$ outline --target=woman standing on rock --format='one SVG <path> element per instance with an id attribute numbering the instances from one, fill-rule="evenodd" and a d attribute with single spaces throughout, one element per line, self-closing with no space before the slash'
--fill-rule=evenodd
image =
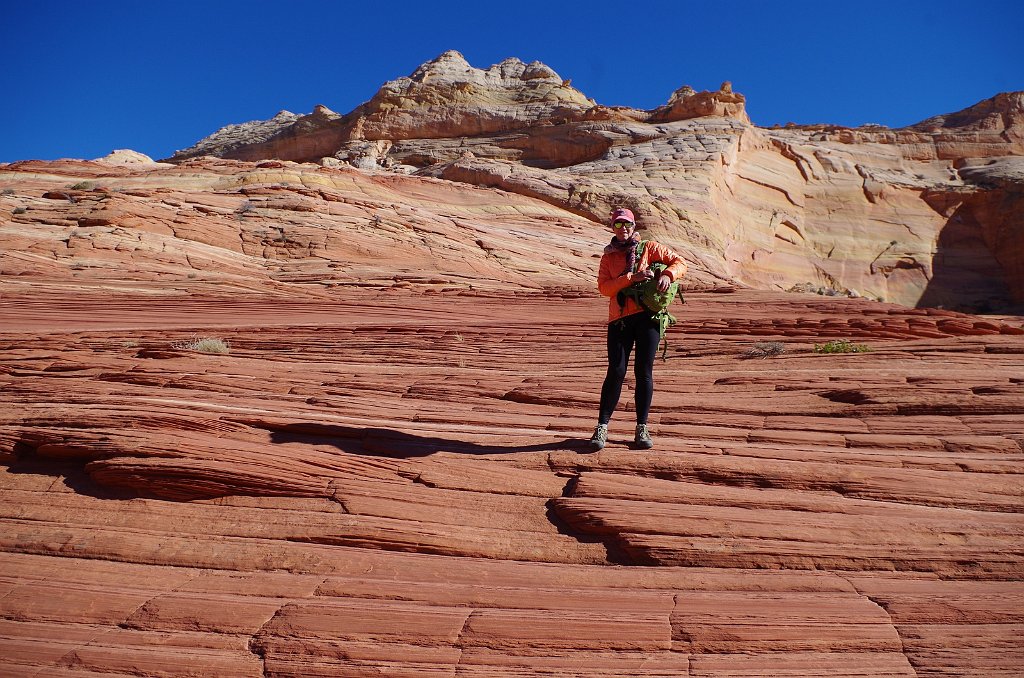
<path id="1" fill-rule="evenodd" d="M 598 288 L 602 295 L 609 297 L 609 319 L 607 330 L 608 369 L 602 388 L 598 424 L 590 441 L 593 448 L 600 451 L 607 442 L 608 424 L 618 403 L 630 356 L 634 351 L 635 399 L 637 421 L 634 444 L 639 448 L 648 449 L 654 445 L 646 424 L 653 395 L 653 365 L 661 337 L 659 325 L 651 313 L 622 292 L 633 284 L 653 279 L 655 275 L 650 266 L 656 262 L 667 265 L 656 281 L 659 290 L 664 291 L 686 272 L 686 265 L 679 256 L 668 248 L 652 240 L 641 243 L 632 210 L 620 208 L 613 211 L 611 218 L 612 241 L 605 249 L 600 262 Z"/>

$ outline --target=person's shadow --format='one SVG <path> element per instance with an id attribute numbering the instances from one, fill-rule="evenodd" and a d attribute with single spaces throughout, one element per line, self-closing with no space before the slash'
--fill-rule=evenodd
<path id="1" fill-rule="evenodd" d="M 346 453 L 396 458 L 420 457 L 440 452 L 473 455 L 501 454 L 523 452 L 558 451 L 589 452 L 591 448 L 587 440 L 568 438 L 542 443 L 509 446 L 480 444 L 466 441 L 413 434 L 386 428 L 361 427 L 305 422 L 297 422 L 292 424 L 260 425 L 271 430 L 271 441 L 275 443 L 298 443 L 332 445 Z"/>

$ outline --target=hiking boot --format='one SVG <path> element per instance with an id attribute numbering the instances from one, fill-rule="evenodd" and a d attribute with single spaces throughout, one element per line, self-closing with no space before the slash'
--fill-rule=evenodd
<path id="1" fill-rule="evenodd" d="M 636 427 L 635 438 L 634 443 L 636 447 L 643 449 L 649 449 L 653 447 L 653 441 L 649 432 L 646 424 L 638 424 Z"/>
<path id="2" fill-rule="evenodd" d="M 594 449 L 597 450 L 603 449 L 607 442 L 608 426 L 607 424 L 600 424 L 595 427 L 594 432 L 589 442 Z"/>

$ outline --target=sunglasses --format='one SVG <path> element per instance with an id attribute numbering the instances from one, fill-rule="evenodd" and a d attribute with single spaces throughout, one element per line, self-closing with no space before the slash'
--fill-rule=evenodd
<path id="1" fill-rule="evenodd" d="M 614 229 L 619 229 L 629 227 L 636 225 L 632 222 L 626 221 L 616 221 L 612 224 Z"/>

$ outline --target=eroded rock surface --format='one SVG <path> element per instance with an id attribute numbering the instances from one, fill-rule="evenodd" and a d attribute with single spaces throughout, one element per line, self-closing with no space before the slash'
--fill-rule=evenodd
<path id="1" fill-rule="evenodd" d="M 145 280 L 154 289 L 220 288 L 254 291 L 285 291 L 316 295 L 336 284 L 474 289 L 590 288 L 598 242 L 606 237 L 604 227 L 536 199 L 432 179 L 276 161 L 259 163 L 206 159 L 173 166 L 115 166 L 89 161 L 18 162 L 0 170 L 0 185 L 10 187 L 0 198 L 0 273 L 5 279 L 127 286 Z"/>
<path id="2" fill-rule="evenodd" d="M 726 82 L 714 93 L 680 87 L 666 104 L 650 111 L 604 106 L 587 98 L 545 65 L 510 58 L 487 69 L 474 68 L 453 50 L 384 85 L 371 100 L 344 116 L 321 106 L 305 117 L 283 112 L 271 120 L 227 127 L 172 157 L 177 163 L 203 154 L 254 161 L 276 158 L 419 174 L 522 194 L 601 223 L 615 205 L 630 207 L 653 234 L 684 246 L 710 277 L 763 289 L 818 288 L 912 305 L 986 312 L 1024 309 L 1024 279 L 1021 274 L 1022 181 L 1018 165 L 1024 153 L 1024 92 L 1002 93 L 959 112 L 940 115 L 899 130 L 869 124 L 855 129 L 827 125 L 765 129 L 749 123 L 744 98 Z M 993 179 L 977 170 L 990 164 L 1015 168 Z"/>
<path id="3" fill-rule="evenodd" d="M 0 373 L 1 522 L 0 665 L 14 675 L 319 675 L 832 676 L 1017 675 L 1022 661 L 1024 534 L 1024 359 L 1019 318 L 1001 321 L 866 302 L 760 292 L 690 293 L 657 374 L 653 451 L 629 449 L 631 394 L 628 386 L 607 447 L 597 454 L 586 449 L 603 371 L 603 301 L 595 296 L 339 287 L 323 297 L 102 293 L 53 285 L 3 296 Z M 810 349 L 833 336 L 867 344 L 871 353 L 821 354 Z M 184 347 L 195 336 L 217 336 L 231 345 L 227 355 L 201 354 Z M 752 343 L 782 341 L 787 351 L 772 359 L 745 358 Z"/>

